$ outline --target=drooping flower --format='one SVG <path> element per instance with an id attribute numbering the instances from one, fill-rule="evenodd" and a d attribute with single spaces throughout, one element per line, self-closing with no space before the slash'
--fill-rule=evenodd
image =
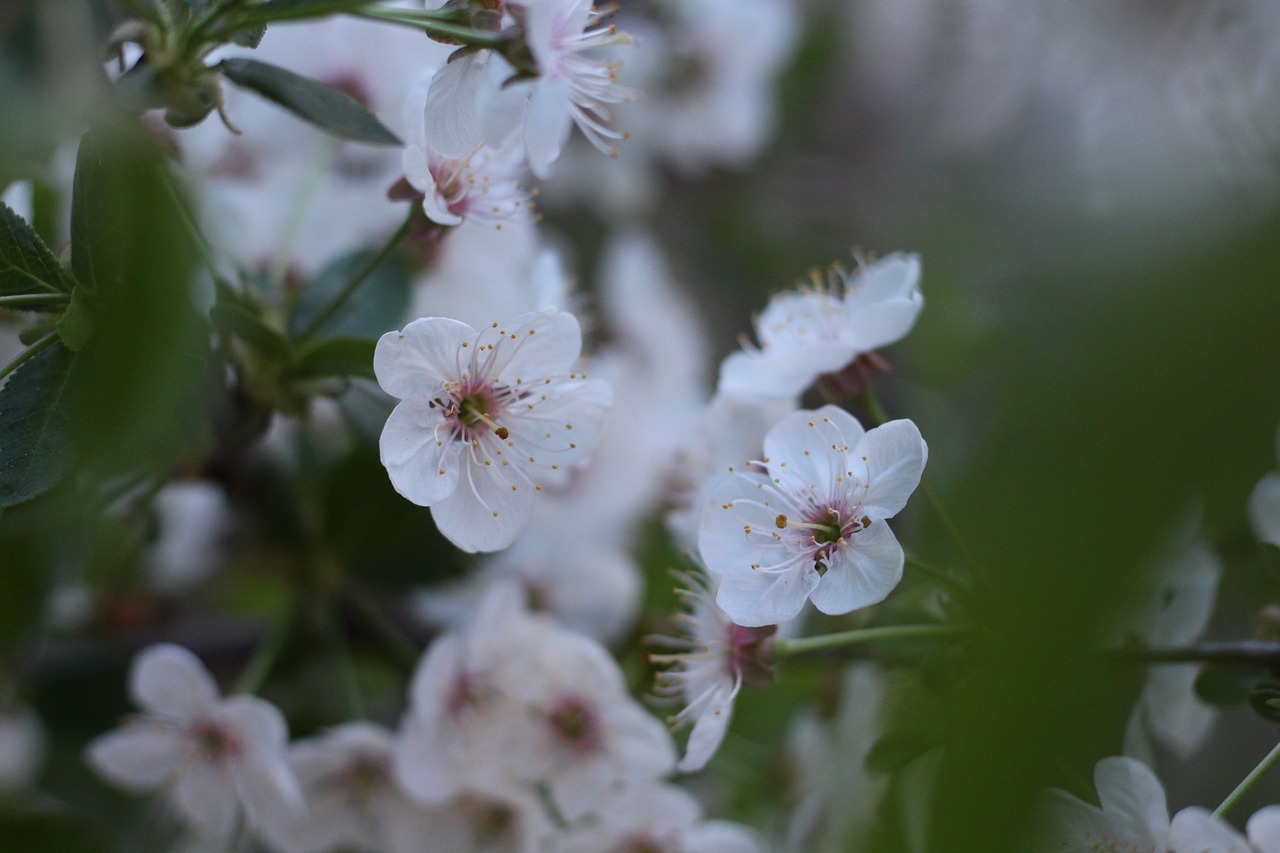
<path id="1" fill-rule="evenodd" d="M 535 492 L 567 475 L 567 469 L 595 446 L 611 394 L 609 386 L 572 370 L 582 345 L 578 321 L 568 313 L 550 309 L 518 317 L 507 325 L 495 323 L 479 332 L 464 323 L 440 317 L 421 318 L 381 338 L 375 351 L 374 370 L 383 389 L 401 400 L 388 419 L 380 439 L 381 458 L 397 491 L 414 503 L 429 507 L 440 532 L 465 551 L 494 551 L 508 546 L 530 518 Z"/>
<path id="2" fill-rule="evenodd" d="M 538 71 L 538 78 L 532 82 L 523 129 L 525 145 L 531 171 L 540 178 L 547 178 L 551 166 L 559 156 L 574 123 L 595 147 L 607 153 L 613 151 L 611 140 L 621 139 L 624 135 L 606 124 L 611 118 L 607 105 L 623 102 L 630 96 L 617 86 L 617 66 L 614 61 L 592 57 L 587 51 L 629 41 L 628 37 L 611 26 L 595 26 L 598 16 L 590 0 L 522 0 L 510 4 L 524 20 L 526 41 Z"/>
<path id="3" fill-rule="evenodd" d="M 137 792 L 164 788 L 174 808 L 196 828 L 222 839 L 231 839 L 243 814 L 252 826 L 263 827 L 286 819 L 303 808 L 302 793 L 286 759 L 287 728 L 276 706 L 255 696 L 241 695 L 221 699 L 213 678 L 194 655 L 177 645 L 159 644 L 145 649 L 135 660 L 130 675 L 130 694 L 145 713 L 127 722 L 122 729 L 99 737 L 89 744 L 87 758 L 96 771 L 114 783 Z"/>
<path id="4" fill-rule="evenodd" d="M 671 654 L 650 654 L 650 661 L 669 667 L 658 674 L 655 689 L 660 698 L 684 702 L 684 708 L 669 720 L 675 727 L 692 724 L 685 755 L 677 766 L 682 772 L 694 772 L 704 767 L 723 741 L 731 719 L 735 699 L 743 685 L 758 687 L 771 683 L 774 676 L 766 658 L 775 627 L 750 628 L 735 624 L 714 601 L 715 581 L 697 573 L 677 574 L 683 585 L 676 592 L 683 598 L 687 609 L 676 617 L 682 632 L 682 637 L 653 636 L 648 639 L 651 645 L 674 649 Z"/>
<path id="5" fill-rule="evenodd" d="M 894 253 L 853 273 L 834 266 L 824 278 L 815 272 L 813 286 L 775 296 L 754 324 L 760 346 L 729 354 L 721 366 L 718 392 L 727 396 L 748 400 L 794 398 L 822 375 L 840 371 L 860 357 L 900 339 L 911 329 L 924 303 L 919 289 L 920 263 L 918 256 Z"/>
<path id="6" fill-rule="evenodd" d="M 409 129 L 403 154 L 403 165 L 406 178 L 410 185 L 423 195 L 422 207 L 427 217 L 438 224 L 449 226 L 459 225 L 465 219 L 497 227 L 529 211 L 529 196 L 521 184 L 527 173 L 523 153 L 518 146 L 510 144 L 494 147 L 482 142 L 458 156 L 443 155 L 428 144 L 424 118 L 430 77 L 423 77 L 406 101 L 405 124 Z"/>
<path id="7" fill-rule="evenodd" d="M 751 627 L 776 624 L 795 617 L 809 598 L 823 613 L 840 614 L 881 601 L 902 579 L 904 552 L 885 521 L 901 510 L 920 480 L 927 458 L 927 446 L 912 421 L 892 421 L 866 432 L 852 415 L 832 405 L 813 411 L 799 411 L 784 418 L 764 438 L 764 458 L 729 474 L 711 489 L 712 498 L 704 505 L 699 532 L 698 548 L 708 570 L 723 576 L 716 600 L 739 625 Z"/>

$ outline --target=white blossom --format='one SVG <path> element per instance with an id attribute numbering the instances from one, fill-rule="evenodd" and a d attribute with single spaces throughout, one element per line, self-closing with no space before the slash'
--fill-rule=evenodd
<path id="1" fill-rule="evenodd" d="M 603 851 L 643 851 L 647 853 L 757 853 L 762 849 L 758 839 L 744 827 L 727 821 L 706 821 L 702 819 L 702 809 L 692 795 L 675 786 L 655 784 L 635 787 L 607 797 L 598 810 L 598 818 L 584 827 L 569 832 L 556 846 L 558 853 L 599 853 Z"/>
<path id="2" fill-rule="evenodd" d="M 568 138 L 572 125 L 576 124 L 588 140 L 603 152 L 613 151 L 611 140 L 621 139 L 624 134 L 606 125 L 611 117 L 607 106 L 624 101 L 629 95 L 617 86 L 617 66 L 615 62 L 589 55 L 594 49 L 625 42 L 628 38 L 611 26 L 595 26 L 598 16 L 589 0 L 522 0 L 511 4 L 523 13 L 526 41 L 538 71 L 538 78 L 532 82 L 523 128 L 524 140 L 531 170 L 538 177 L 546 177 Z"/>
<path id="3" fill-rule="evenodd" d="M 1249 516 L 1254 533 L 1260 541 L 1280 547 L 1280 473 L 1269 473 L 1260 479 L 1250 495 L 1248 506 Z M 1280 431 L 1276 435 L 1277 456 L 1280 456 Z"/>
<path id="4" fill-rule="evenodd" d="M 34 710 L 23 706 L 17 706 L 0 713 L 0 796 L 25 789 L 33 783 L 43 763 L 46 751 L 46 740 L 43 725 Z"/>
<path id="5" fill-rule="evenodd" d="M 865 432 L 855 418 L 837 407 L 827 406 L 815 411 L 799 411 L 784 418 L 765 437 L 763 458 L 725 476 L 712 490 L 701 517 L 698 548 L 707 569 L 722 576 L 717 601 L 736 623 L 746 626 L 774 625 L 797 616 L 808 598 L 824 613 L 839 614 L 880 602 L 901 580 L 905 554 L 885 520 L 899 512 L 919 482 L 927 459 L 927 446 L 912 422 L 898 419 Z"/>
<path id="6" fill-rule="evenodd" d="M 508 324 L 495 323 L 479 332 L 464 323 L 440 317 L 422 318 L 381 337 L 375 352 L 375 372 L 382 389 L 401 399 L 385 425 L 380 442 L 382 460 L 397 491 L 416 504 L 430 507 L 439 530 L 459 547 L 470 552 L 499 550 L 509 545 L 531 517 L 535 493 L 547 483 L 563 481 L 568 469 L 594 447 L 612 393 L 607 384 L 572 370 L 581 349 L 581 334 L 574 316 L 552 309 L 515 318 Z"/>
<path id="7" fill-rule="evenodd" d="M 269 702 L 247 694 L 220 699 L 215 681 L 194 655 L 182 647 L 159 643 L 140 652 L 130 672 L 130 695 L 145 713 L 128 721 L 122 729 L 99 737 L 89 744 L 86 757 L 95 770 L 115 784 L 135 791 L 164 790 L 175 809 L 197 829 L 223 839 L 232 838 L 243 815 L 251 825 L 262 827 L 285 819 L 304 808 L 300 788 L 286 761 L 287 728 L 279 711 Z"/>
<path id="8" fill-rule="evenodd" d="M 795 397 L 822 375 L 840 371 L 861 356 L 901 339 L 912 327 L 924 302 L 919 290 L 920 263 L 917 255 L 892 254 L 852 273 L 835 266 L 824 277 L 814 273 L 813 287 L 777 294 L 754 324 L 760 348 L 749 347 L 729 355 L 722 364 L 718 389 L 721 394 L 747 400 Z"/>
<path id="9" fill-rule="evenodd" d="M 1276 853 L 1280 848 L 1266 844 L 1254 846 L 1226 822 L 1200 807 L 1185 808 L 1170 818 L 1163 789 L 1159 781 L 1145 764 L 1129 757 L 1107 757 L 1097 763 L 1093 776 L 1100 805 L 1089 804 L 1061 790 L 1050 790 L 1034 849 L 1046 853 L 1089 853 L 1102 850 L 1147 853 Z M 1264 840 L 1263 830 L 1271 829 L 1267 815 L 1259 822 L 1257 834 L 1251 828 L 1250 839 Z"/>
<path id="10" fill-rule="evenodd" d="M 677 768 L 684 772 L 694 772 L 703 768 L 722 743 L 731 720 L 735 699 L 743 685 L 758 687 L 771 683 L 773 674 L 768 662 L 768 652 L 775 627 L 750 628 L 735 624 L 714 600 L 715 581 L 698 573 L 677 575 L 683 585 L 676 590 L 686 609 L 676 617 L 681 637 L 653 636 L 647 641 L 655 647 L 673 649 L 672 653 L 650 654 L 650 660 L 667 668 L 658 674 L 654 692 L 663 699 L 681 702 L 685 706 L 669 720 L 675 726 L 692 725 L 685 753 Z"/>

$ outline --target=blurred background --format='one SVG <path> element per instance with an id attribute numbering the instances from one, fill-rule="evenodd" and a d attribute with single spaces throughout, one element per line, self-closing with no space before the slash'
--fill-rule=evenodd
<path id="1" fill-rule="evenodd" d="M 618 25 L 644 36 L 626 61 L 647 96 L 617 118 L 633 137 L 614 161 L 587 150 L 569 152 L 539 196 L 543 231 L 590 297 L 611 234 L 652 233 L 705 332 L 704 387 L 772 293 L 852 253 L 920 252 L 926 308 L 910 337 L 881 353 L 893 367 L 876 385 L 888 414 L 915 419 L 930 445 L 929 477 L 960 537 L 918 498 L 894 525 L 909 550 L 971 579 L 980 597 L 964 614 L 988 630 L 963 659 L 928 660 L 883 713 L 924 720 L 946 749 L 908 757 L 877 782 L 890 792 L 869 825 L 816 849 L 1016 850 L 1037 790 L 1056 785 L 1090 798 L 1093 763 L 1117 752 L 1142 675 L 1078 653 L 1140 602 L 1146 576 L 1170 542 L 1204 535 L 1225 565 L 1208 637 L 1252 638 L 1256 612 L 1279 597 L 1280 555 L 1256 544 L 1245 508 L 1253 484 L 1276 467 L 1280 412 L 1280 7 L 1262 0 L 876 0 L 715 4 L 674 24 L 656 2 L 621 0 Z M 313 553 L 316 540 L 374 596 L 392 596 L 466 571 L 420 510 L 393 495 L 368 440 L 332 454 L 315 417 L 261 411 L 250 441 L 230 436 L 250 420 L 241 401 L 183 396 L 201 369 L 156 371 L 155 363 L 194 355 L 166 296 L 194 265 L 142 164 L 107 181 L 121 195 L 98 199 L 100 216 L 133 216 L 121 239 L 151 259 L 120 322 L 129 340 L 100 371 L 119 374 L 118 396 L 94 398 L 89 456 L 105 458 L 181 430 L 173 414 L 204 404 L 215 436 L 197 452 L 179 446 L 163 468 L 216 489 L 168 503 L 176 513 L 226 516 L 215 581 L 153 583 L 145 565 L 166 508 L 117 517 L 66 488 L 0 513 L 0 684 L 40 714 L 46 756 L 36 765 L 45 800 L 8 818 L 20 836 L 90 849 L 129 849 L 104 825 L 147 808 L 103 788 L 78 764 L 81 746 L 128 709 L 122 679 L 132 650 L 161 637 L 188 643 L 234 674 L 301 577 L 324 584 Z M 104 46 L 128 12 L 125 4 L 21 0 L 0 5 L 0 181 L 56 253 L 67 245 L 75 145 L 108 92 Z M 718 767 L 692 784 L 725 815 L 756 825 L 782 846 L 801 799 L 795 788 L 779 802 L 776 778 L 803 776 L 787 721 L 800 708 L 833 727 L 843 681 L 832 659 L 789 662 L 772 690 L 746 693 Z M 1159 756 L 1170 807 L 1215 806 L 1276 741 L 1276 726 L 1242 707 L 1222 711 L 1208 741 L 1185 759 Z M 648 607 L 619 652 L 640 690 L 646 678 L 638 638 L 662 625 L 669 569 L 683 558 L 661 531 L 659 507 L 638 547 Z M 196 203 L 225 190 L 227 131 L 213 114 L 192 131 L 157 130 L 186 153 L 177 169 Z M 325 663 L 297 652 L 268 692 L 302 733 L 332 722 L 335 712 L 313 698 Z M 349 203 L 318 206 L 355 249 L 392 230 L 399 217 Z M 402 673 L 371 654 L 358 658 L 369 691 L 392 720 Z M 23 318 L 0 309 L 0 358 L 17 353 Z M 1235 815 L 1280 800 L 1280 777 L 1267 777 Z M 695 62 L 715 23 L 722 67 Z M 719 83 L 680 102 L 676 76 Z M 347 50 L 316 39 L 305 61 L 321 63 Z M 350 174 L 390 168 L 371 157 L 346 162 Z M 253 141 L 249 104 L 227 106 Z M 382 201 L 391 180 L 356 188 Z M 665 124 L 644 117 L 659 106 L 672 112 Z M 280 223 L 254 196 L 243 204 Z M 198 541 L 176 549 L 189 555 L 214 546 Z M 901 612 L 916 605 L 908 578 Z"/>

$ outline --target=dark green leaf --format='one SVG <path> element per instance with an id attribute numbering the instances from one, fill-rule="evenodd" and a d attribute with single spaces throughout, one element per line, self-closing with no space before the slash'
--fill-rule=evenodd
<path id="1" fill-rule="evenodd" d="M 14 295 L 70 293 L 71 287 L 57 259 L 27 222 L 7 206 L 0 202 L 0 296 Z"/>
<path id="2" fill-rule="evenodd" d="M 865 768 L 872 773 L 890 773 L 898 770 L 943 743 L 943 738 L 940 732 L 929 730 L 898 729 L 889 731 L 879 738 L 869 752 L 865 761 Z"/>
<path id="3" fill-rule="evenodd" d="M 238 31 L 231 36 L 231 41 L 236 44 L 245 47 L 253 49 L 258 47 L 266 33 L 267 28 L 265 24 L 261 24 Z"/>
<path id="4" fill-rule="evenodd" d="M 79 352 L 88 342 L 92 335 L 93 327 L 93 314 L 82 289 L 78 288 L 73 292 L 72 300 L 57 325 L 58 335 L 71 352 Z"/>
<path id="5" fill-rule="evenodd" d="M 382 145 L 401 145 L 401 141 L 358 101 L 338 89 L 269 64 L 246 58 L 233 58 L 222 61 L 218 67 L 228 79 L 239 85 L 252 90 L 284 107 L 303 119 L 339 138 Z"/>
<path id="6" fill-rule="evenodd" d="M 76 423 L 92 430 L 78 442 L 85 450 L 86 467 L 95 477 L 172 464 L 173 458 L 186 452 L 203 433 L 200 428 L 202 379 L 209 347 L 209 334 L 192 301 L 196 251 L 182 218 L 189 215 L 180 205 L 163 155 L 135 120 L 107 117 L 81 139 L 74 182 L 72 265 L 93 306 L 93 334 L 76 366 Z"/>
<path id="7" fill-rule="evenodd" d="M 357 376 L 374 379 L 373 358 L 376 342 L 365 338 L 332 338 L 321 340 L 307 347 L 302 353 L 293 375 L 301 378 L 316 378 L 328 376 L 341 377 Z"/>
<path id="8" fill-rule="evenodd" d="M 262 316 L 241 303 L 220 298 L 210 311 L 211 318 L 218 329 L 233 335 L 268 358 L 281 361 L 292 360 L 293 350 L 292 342 L 282 333 L 268 324 Z"/>
<path id="9" fill-rule="evenodd" d="M 412 269 L 405 259 L 392 254 L 371 271 L 360 286 L 360 290 L 331 318 L 319 327 L 316 334 L 322 337 L 362 337 L 375 338 L 400 324 L 408 307 L 413 278 Z M 362 269 L 375 255 L 374 250 L 362 250 L 340 257 L 318 272 L 302 292 L 289 319 L 288 330 L 291 335 L 299 336 L 308 326 L 343 289 L 350 279 Z"/>
<path id="10" fill-rule="evenodd" d="M 1280 686 L 1273 683 L 1267 683 L 1259 686 L 1248 694 L 1248 700 L 1254 711 L 1267 720 L 1274 723 L 1280 723 Z"/>
<path id="11" fill-rule="evenodd" d="M 1260 668 L 1246 664 L 1210 663 L 1205 665 L 1198 675 L 1195 682 L 1195 692 L 1206 703 L 1217 706 L 1230 706 L 1241 705 L 1248 701 L 1251 693 L 1264 679 L 1264 673 Z"/>
<path id="12" fill-rule="evenodd" d="M 66 348 L 56 343 L 33 357 L 13 373 L 0 391 L 0 507 L 8 507 L 37 497 L 58 483 L 69 469 L 74 457 L 72 432 L 67 411 L 67 399 L 73 356 Z"/>

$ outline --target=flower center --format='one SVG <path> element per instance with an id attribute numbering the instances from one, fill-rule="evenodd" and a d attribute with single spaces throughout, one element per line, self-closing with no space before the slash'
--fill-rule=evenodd
<path id="1" fill-rule="evenodd" d="M 455 434 L 459 439 L 469 442 L 491 430 L 500 439 L 508 439 L 509 430 L 495 422 L 505 410 L 499 399 L 504 389 L 496 389 L 486 383 L 464 381 L 461 385 L 451 388 L 447 401 L 437 397 L 429 403 L 433 408 L 438 406 L 444 410 L 445 417 L 455 424 Z"/>
<path id="2" fill-rule="evenodd" d="M 550 725 L 571 749 L 585 752 L 594 750 L 600 743 L 601 733 L 593 707 L 584 700 L 577 697 L 569 697 L 558 704 L 552 711 L 549 717 Z"/>
<path id="3" fill-rule="evenodd" d="M 783 513 L 775 518 L 775 526 L 780 530 L 795 529 L 800 541 L 792 543 L 812 552 L 814 561 L 820 573 L 825 571 L 825 564 L 840 545 L 872 523 L 868 516 L 858 517 L 855 513 L 833 506 L 815 507 L 805 521 L 793 520 Z"/>
<path id="4" fill-rule="evenodd" d="M 212 760 L 219 760 L 235 756 L 240 750 L 240 741 L 236 734 L 225 726 L 215 721 L 204 719 L 193 722 L 189 732 L 201 754 Z"/>

